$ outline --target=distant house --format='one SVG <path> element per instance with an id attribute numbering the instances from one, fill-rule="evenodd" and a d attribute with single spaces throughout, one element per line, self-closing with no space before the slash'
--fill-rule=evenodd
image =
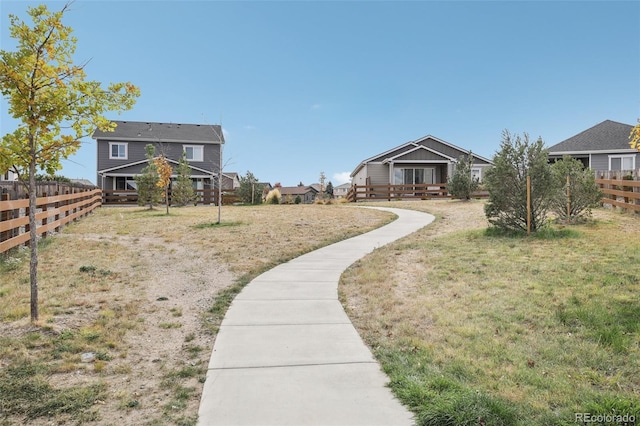
<path id="1" fill-rule="evenodd" d="M 606 120 L 598 124 L 548 148 L 550 161 L 556 161 L 566 155 L 570 156 L 582 162 L 585 166 L 595 171 L 633 171 L 640 167 L 640 153 L 629 146 L 629 135 L 634 126 L 609 120 Z"/>
<path id="2" fill-rule="evenodd" d="M 300 197 L 300 201 L 304 204 L 308 204 L 313 203 L 316 197 L 319 192 L 316 188 L 312 186 L 299 185 L 292 187 L 282 187 L 278 188 L 282 197 L 283 203 L 293 203 L 297 197 Z"/>
<path id="3" fill-rule="evenodd" d="M 0 175 L 0 181 L 14 181 L 18 180 L 18 175 L 15 173 L 11 171 L 6 171 L 4 174 Z"/>
<path id="4" fill-rule="evenodd" d="M 352 185 L 350 184 L 352 183 L 345 183 L 334 187 L 334 197 L 337 198 L 342 198 L 346 197 L 347 194 Z"/>
<path id="5" fill-rule="evenodd" d="M 154 144 L 156 155 L 164 154 L 174 171 L 184 151 L 191 169 L 190 173 L 195 189 L 204 189 L 213 188 L 219 172 L 221 145 L 225 142 L 221 127 L 216 125 L 167 123 L 123 121 L 114 121 L 117 125 L 114 132 L 95 131 L 93 137 L 97 142 L 97 184 L 101 189 L 120 190 L 136 190 L 135 178 L 147 164 L 145 153 L 145 145 Z"/>
<path id="6" fill-rule="evenodd" d="M 351 174 L 352 184 L 358 185 L 413 184 L 447 183 L 447 177 L 451 176 L 460 157 L 468 155 L 469 151 L 430 135 L 406 143 L 361 161 Z M 482 180 L 485 170 L 492 165 L 491 161 L 474 153 L 472 172 L 475 177 Z"/>
<path id="7" fill-rule="evenodd" d="M 224 172 L 223 170 L 222 177 L 223 175 L 222 185 L 222 189 L 226 191 L 235 190 L 240 187 L 239 175 L 235 172 Z"/>

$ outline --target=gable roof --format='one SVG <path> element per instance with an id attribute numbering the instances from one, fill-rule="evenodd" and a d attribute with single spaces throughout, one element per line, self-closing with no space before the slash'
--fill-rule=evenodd
<path id="1" fill-rule="evenodd" d="M 142 122 L 130 121 L 123 121 L 111 120 L 118 125 L 113 132 L 106 132 L 96 129 L 92 136 L 95 140 L 104 139 L 115 141 L 166 142 L 192 143 L 215 144 L 224 143 L 224 136 L 220 125 L 187 124 L 173 123 Z"/>
<path id="2" fill-rule="evenodd" d="M 629 136 L 633 126 L 609 120 L 606 120 L 549 148 L 549 154 L 576 153 L 601 152 L 605 152 L 625 150 L 633 151 L 629 145 Z"/>
<path id="3" fill-rule="evenodd" d="M 280 192 L 281 195 L 303 195 L 308 193 L 311 192 L 316 193 L 320 192 L 313 187 L 313 186 L 297 186 L 293 187 L 282 187 L 278 188 Z"/>
<path id="4" fill-rule="evenodd" d="M 428 135 L 415 140 L 407 142 L 389 150 L 366 159 L 359 163 L 359 164 L 350 175 L 351 177 L 355 176 L 364 165 L 371 162 L 379 162 L 384 163 L 392 161 L 396 158 L 400 158 L 408 153 L 421 149 L 428 151 L 441 157 L 447 161 L 455 162 L 458 160 L 448 155 L 446 155 L 425 145 L 425 142 L 430 139 L 451 149 L 460 153 L 461 156 L 469 153 L 469 151 L 431 135 Z M 485 158 L 473 153 L 473 157 L 489 164 L 492 164 L 491 160 Z"/>

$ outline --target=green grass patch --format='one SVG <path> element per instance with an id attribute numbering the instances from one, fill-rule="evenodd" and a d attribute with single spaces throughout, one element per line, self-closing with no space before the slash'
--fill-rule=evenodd
<path id="1" fill-rule="evenodd" d="M 0 370 L 0 412 L 5 416 L 16 416 L 30 420 L 41 418 L 48 418 L 61 415 L 80 423 L 97 419 L 97 415 L 94 409 L 94 401 L 105 398 L 106 392 L 106 386 L 102 383 L 84 387 L 55 388 L 50 385 L 47 380 L 48 367 L 42 364 L 23 361 Z"/>
<path id="2" fill-rule="evenodd" d="M 243 225 L 243 222 L 237 221 L 223 221 L 219 222 L 209 222 L 197 224 L 193 226 L 193 228 L 198 229 L 205 229 L 230 227 L 234 227 Z"/>
<path id="3" fill-rule="evenodd" d="M 640 269 L 640 225 L 625 217 L 611 221 L 594 221 L 575 227 L 550 227 L 531 236 L 499 233 L 492 229 L 454 232 L 440 237 L 425 238 L 429 230 L 421 231 L 399 242 L 375 251 L 344 274 L 341 283 L 341 298 L 350 316 L 391 379 L 391 386 L 398 398 L 414 412 L 419 425 L 575 425 L 575 413 L 640 416 Z"/>

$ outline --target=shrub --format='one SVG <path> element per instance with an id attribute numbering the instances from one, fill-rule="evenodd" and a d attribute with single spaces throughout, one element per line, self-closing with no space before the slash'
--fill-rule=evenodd
<path id="1" fill-rule="evenodd" d="M 273 190 L 269 191 L 269 192 L 266 197 L 266 203 L 271 204 L 280 204 L 281 198 L 281 194 L 278 188 L 274 188 Z"/>
<path id="2" fill-rule="evenodd" d="M 263 185 L 258 183 L 258 179 L 249 171 L 247 171 L 246 175 L 238 177 L 240 181 L 240 186 L 238 189 L 237 194 L 241 201 L 245 204 L 261 204 L 263 195 Z"/>
<path id="3" fill-rule="evenodd" d="M 177 174 L 177 178 L 172 188 L 172 202 L 180 206 L 184 206 L 195 201 L 196 197 L 191 176 L 191 170 L 188 162 L 186 158 L 186 152 L 183 152 L 176 170 Z"/>
<path id="4" fill-rule="evenodd" d="M 138 205 L 143 206 L 148 205 L 151 210 L 154 205 L 160 203 L 162 197 L 163 189 L 159 187 L 158 188 L 159 176 L 157 168 L 154 162 L 155 148 L 152 144 L 147 144 L 145 148 L 148 165 L 142 169 L 141 174 L 134 177 L 136 183 L 138 194 Z"/>
<path id="5" fill-rule="evenodd" d="M 541 138 L 532 144 L 529 140 L 529 136 L 525 133 L 522 139 L 519 135 L 512 137 L 508 130 L 504 130 L 500 149 L 493 159 L 494 165 L 486 173 L 484 182 L 489 193 L 489 198 L 485 208 L 485 214 L 490 224 L 504 230 L 517 231 L 527 231 L 527 176 L 531 177 L 531 231 L 535 232 L 544 226 L 554 190 L 551 167 L 548 163 L 548 153 Z"/>
<path id="6" fill-rule="evenodd" d="M 447 187 L 452 197 L 465 200 L 469 200 L 473 192 L 477 190 L 479 186 L 479 179 L 473 177 L 472 173 L 473 157 L 471 152 L 466 156 L 461 156 L 459 159 L 454 172 L 447 182 Z"/>
<path id="7" fill-rule="evenodd" d="M 583 219 L 591 214 L 591 208 L 596 207 L 601 201 L 602 197 L 602 193 L 595 183 L 595 177 L 593 172 L 589 169 L 585 169 L 581 162 L 569 156 L 565 156 L 561 161 L 557 161 L 552 167 L 554 186 L 556 190 L 552 198 L 551 205 L 553 212 L 557 215 L 559 220 L 568 223 L 575 223 Z"/>

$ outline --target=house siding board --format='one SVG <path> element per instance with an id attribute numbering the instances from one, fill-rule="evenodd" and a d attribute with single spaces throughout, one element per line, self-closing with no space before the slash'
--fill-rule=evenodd
<path id="1" fill-rule="evenodd" d="M 420 149 L 410 152 L 405 155 L 400 156 L 394 159 L 395 162 L 402 161 L 449 161 L 446 157 L 425 149 Z"/>
<path id="2" fill-rule="evenodd" d="M 365 185 L 367 176 L 368 165 L 364 165 L 352 178 L 352 183 L 356 185 Z"/>
<path id="3" fill-rule="evenodd" d="M 419 142 L 419 144 L 441 153 L 445 155 L 454 159 L 458 159 L 460 156 L 468 154 L 468 152 L 463 150 L 457 149 L 446 144 L 444 144 L 433 139 L 429 138 Z"/>
<path id="4" fill-rule="evenodd" d="M 593 154 L 591 157 L 591 169 L 594 170 L 608 170 L 609 166 L 609 156 L 606 154 Z"/>
<path id="5" fill-rule="evenodd" d="M 98 140 L 98 150 L 97 154 L 99 171 L 123 166 L 146 159 L 146 152 L 145 148 L 148 142 L 126 142 L 128 145 L 128 159 L 109 159 L 109 143 L 114 141 L 104 140 Z M 204 145 L 203 150 L 203 162 L 194 161 L 190 162 L 193 166 L 210 171 L 214 173 L 218 170 L 220 145 Z M 191 143 L 174 143 L 170 144 L 166 143 L 161 146 L 158 144 L 153 144 L 156 149 L 156 155 L 163 153 L 168 158 L 179 162 L 183 150 L 182 145 Z M 125 143 L 120 140 L 119 143 Z M 202 172 L 197 173 L 202 175 Z"/>
<path id="6" fill-rule="evenodd" d="M 389 166 L 382 164 L 373 164 L 369 163 L 368 166 L 368 177 L 371 185 L 375 185 L 388 184 L 389 182 Z"/>

